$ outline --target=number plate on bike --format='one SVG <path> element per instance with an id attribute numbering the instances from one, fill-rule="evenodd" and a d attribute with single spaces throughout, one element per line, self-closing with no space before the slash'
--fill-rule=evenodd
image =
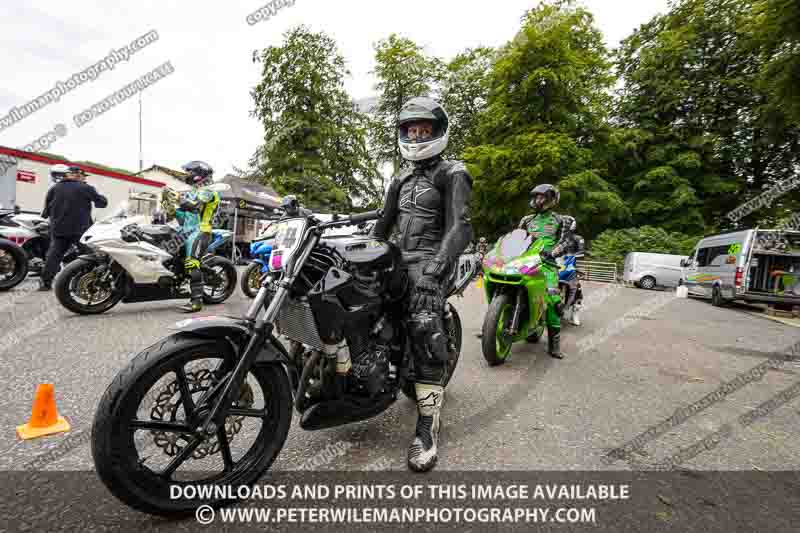
<path id="1" fill-rule="evenodd" d="M 295 253 L 299 247 L 305 230 L 306 222 L 304 218 L 297 218 L 279 222 L 270 259 L 270 268 L 273 270 L 281 270 L 293 253 Z"/>

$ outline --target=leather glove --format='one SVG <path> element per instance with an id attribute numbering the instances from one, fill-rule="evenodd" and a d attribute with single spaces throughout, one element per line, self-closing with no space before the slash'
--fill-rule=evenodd
<path id="1" fill-rule="evenodd" d="M 442 312 L 444 306 L 444 302 L 442 294 L 442 279 L 447 272 L 447 263 L 437 258 L 428 262 L 423 269 L 422 275 L 417 282 L 411 300 L 411 309 L 416 312 L 427 311 L 438 314 Z"/>
<path id="2" fill-rule="evenodd" d="M 416 312 L 423 311 L 428 311 L 434 313 L 440 313 L 443 309 L 443 300 L 441 294 L 441 284 L 434 276 L 424 275 L 416 282 L 411 300 L 411 309 Z"/>
<path id="3" fill-rule="evenodd" d="M 541 260 L 545 262 L 552 265 L 556 265 L 557 264 L 556 259 L 552 254 L 550 251 L 545 250 L 540 253 Z"/>

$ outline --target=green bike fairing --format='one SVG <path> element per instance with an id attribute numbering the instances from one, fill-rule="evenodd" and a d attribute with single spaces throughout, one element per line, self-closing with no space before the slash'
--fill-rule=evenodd
<path id="1" fill-rule="evenodd" d="M 540 239 L 535 242 L 523 253 L 515 258 L 503 257 L 500 251 L 503 241 L 508 235 L 499 240 L 495 247 L 487 254 L 484 260 L 485 279 L 484 288 L 489 302 L 500 285 L 524 287 L 527 294 L 528 308 L 536 316 L 522 316 L 520 323 L 519 332 L 513 342 L 525 339 L 533 329 L 538 326 L 546 307 L 546 280 L 547 270 L 553 270 L 542 262 L 539 255 L 546 244 L 546 239 Z"/>

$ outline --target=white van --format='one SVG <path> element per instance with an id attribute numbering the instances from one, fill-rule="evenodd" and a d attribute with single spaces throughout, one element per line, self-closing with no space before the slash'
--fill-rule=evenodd
<path id="1" fill-rule="evenodd" d="M 691 257 L 684 264 L 683 283 L 687 286 L 689 295 L 711 299 L 713 305 L 720 306 L 735 300 L 754 302 L 800 305 L 800 231 L 770 230 L 755 229 L 706 237 L 698 243 Z"/>
<path id="2" fill-rule="evenodd" d="M 652 253 L 632 252 L 627 254 L 624 266 L 623 281 L 634 284 L 639 287 L 646 289 L 652 289 L 657 286 L 670 287 L 677 287 L 682 277 L 682 271 L 681 262 L 686 259 L 686 256 Z"/>

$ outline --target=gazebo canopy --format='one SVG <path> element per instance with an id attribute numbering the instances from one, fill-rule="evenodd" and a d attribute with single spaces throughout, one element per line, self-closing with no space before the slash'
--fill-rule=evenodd
<path id="1" fill-rule="evenodd" d="M 275 209 L 281 205 L 282 198 L 272 189 L 256 183 L 250 182 L 234 176 L 229 175 L 214 184 L 213 188 L 219 193 L 221 200 L 221 209 L 232 214 L 237 209 L 239 217 L 262 218 L 272 218 L 275 214 Z"/>

